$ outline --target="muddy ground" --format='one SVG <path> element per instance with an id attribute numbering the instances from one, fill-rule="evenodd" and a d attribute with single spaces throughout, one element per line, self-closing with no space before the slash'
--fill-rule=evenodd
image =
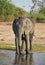
<path id="1" fill-rule="evenodd" d="M 3 23 L 0 23 L 0 42 L 13 43 L 14 43 L 14 38 L 15 38 L 12 28 L 12 24 L 5 23 L 7 24 Z M 34 34 L 33 41 L 32 43 L 35 44 L 45 44 L 45 23 L 36 23 L 35 26 Z"/>

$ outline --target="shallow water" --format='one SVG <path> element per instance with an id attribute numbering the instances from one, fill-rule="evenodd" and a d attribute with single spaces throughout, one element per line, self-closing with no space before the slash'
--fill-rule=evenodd
<path id="1" fill-rule="evenodd" d="M 32 53 L 28 55 L 16 55 L 14 51 L 0 51 L 0 65 L 45 65 L 45 53 Z"/>

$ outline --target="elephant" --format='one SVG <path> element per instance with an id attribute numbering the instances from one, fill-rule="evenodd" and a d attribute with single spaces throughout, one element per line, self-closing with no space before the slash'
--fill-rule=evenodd
<path id="1" fill-rule="evenodd" d="M 21 50 L 25 51 L 23 49 L 24 45 L 25 42 L 26 47 L 26 54 L 30 52 L 32 49 L 32 41 L 34 33 L 34 23 L 30 17 L 20 17 L 18 18 L 17 18 L 14 20 L 12 25 L 14 34 L 15 34 L 15 39 L 16 51 L 17 54 L 21 54 Z M 24 43 L 23 40 L 22 35 L 26 36 L 25 37 L 24 41 L 25 41 Z"/>

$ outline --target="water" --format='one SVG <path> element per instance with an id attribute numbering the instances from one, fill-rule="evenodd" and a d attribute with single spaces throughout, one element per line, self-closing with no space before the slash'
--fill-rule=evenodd
<path id="1" fill-rule="evenodd" d="M 6 51 L 2 50 L 4 51 L 0 51 L 0 65 L 45 65 L 45 53 L 32 53 L 28 55 L 16 55 L 14 51 Z"/>

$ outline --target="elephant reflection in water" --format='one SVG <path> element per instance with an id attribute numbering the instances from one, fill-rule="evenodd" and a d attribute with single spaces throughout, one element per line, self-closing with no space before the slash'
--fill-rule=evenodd
<path id="1" fill-rule="evenodd" d="M 12 65 L 32 65 L 33 61 L 32 53 L 29 55 L 16 55 L 15 57 L 14 64 Z"/>

